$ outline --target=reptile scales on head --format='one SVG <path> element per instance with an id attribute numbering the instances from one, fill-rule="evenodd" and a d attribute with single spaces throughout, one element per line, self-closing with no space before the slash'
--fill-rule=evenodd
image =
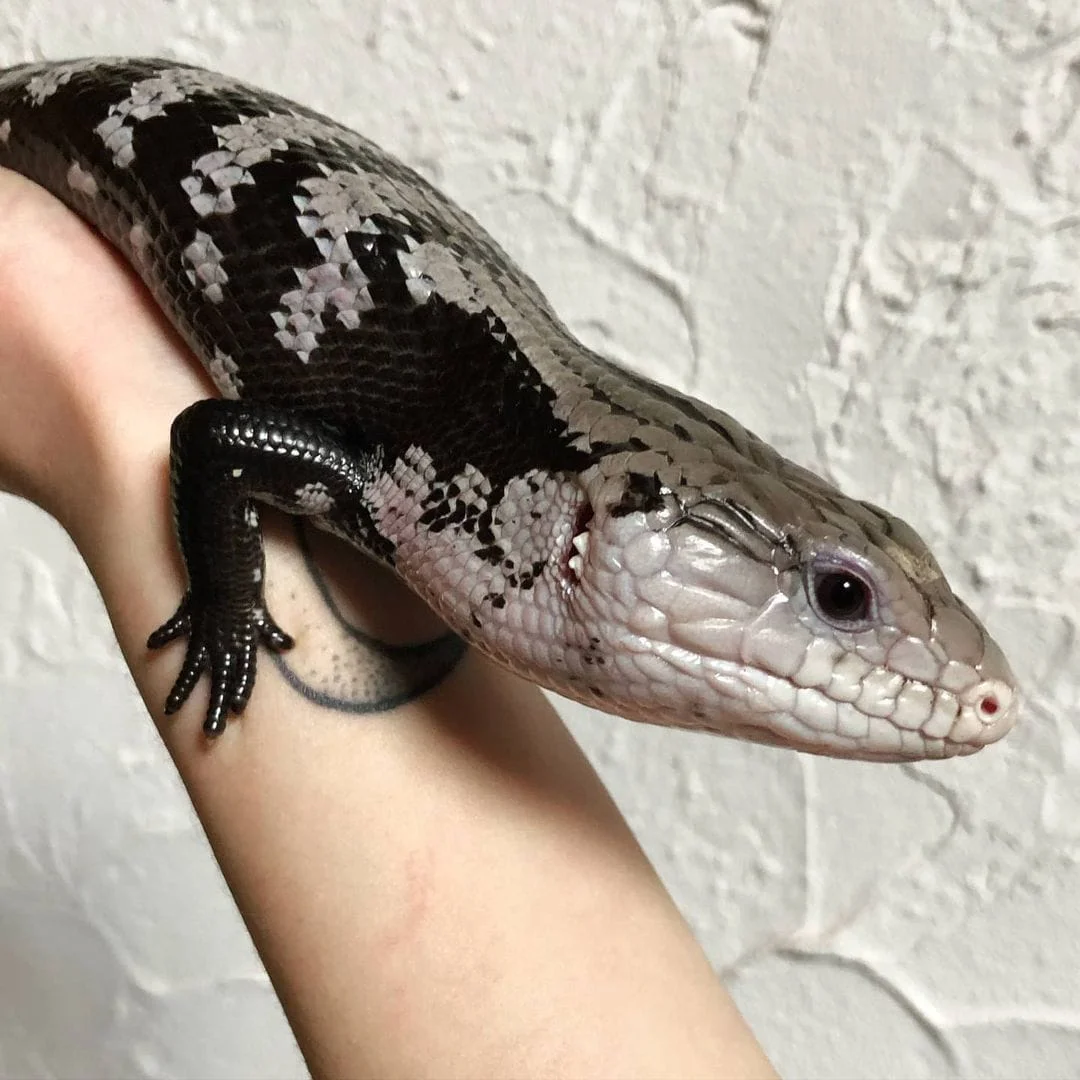
<path id="1" fill-rule="evenodd" d="M 174 515 L 190 584 L 177 613 L 149 639 L 152 647 L 186 635 L 188 654 L 165 709 L 177 711 L 205 672 L 212 686 L 205 731 L 217 735 L 251 695 L 258 645 L 280 650 L 292 642 L 264 607 L 260 501 L 304 516 L 387 564 L 469 642 L 528 679 L 611 712 L 654 723 L 696 728 L 832 755 L 881 760 L 940 758 L 972 752 L 1008 732 L 1018 710 L 1014 680 L 1000 650 L 949 587 L 932 555 L 910 527 L 869 503 L 853 500 L 776 452 L 725 414 L 616 366 L 585 347 L 565 328 L 539 290 L 476 222 L 404 165 L 357 134 L 304 107 L 219 74 L 162 59 L 88 59 L 20 66 L 0 72 L 0 164 L 36 180 L 93 224 L 125 255 L 212 377 L 222 398 L 198 402 L 176 418 L 171 438 Z"/>

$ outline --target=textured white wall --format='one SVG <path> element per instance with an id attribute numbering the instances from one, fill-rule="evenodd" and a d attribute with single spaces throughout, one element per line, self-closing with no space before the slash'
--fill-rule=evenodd
<path id="1" fill-rule="evenodd" d="M 0 0 L 0 62 L 101 52 L 168 53 L 256 80 L 350 122 L 419 167 L 478 216 L 543 285 L 558 309 L 589 342 L 642 370 L 714 400 L 799 459 L 912 519 L 935 545 L 948 572 L 1002 640 L 1030 694 L 1022 725 L 1006 743 L 969 760 L 906 768 L 828 762 L 697 736 L 648 729 L 564 709 L 774 1060 L 789 1077 L 1080 1077 L 1080 359 L 1080 13 L 1075 0 L 462 0 L 242 0 L 222 6 L 212 0 Z M 287 1076 L 303 1070 L 276 1003 L 117 655 L 92 585 L 59 529 L 24 505 L 0 500 L 0 1075 Z"/>

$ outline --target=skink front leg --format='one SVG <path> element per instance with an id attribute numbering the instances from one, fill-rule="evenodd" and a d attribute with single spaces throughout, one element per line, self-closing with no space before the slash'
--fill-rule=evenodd
<path id="1" fill-rule="evenodd" d="M 363 517 L 362 489 L 371 467 L 370 457 L 350 449 L 328 428 L 280 409 L 227 400 L 206 400 L 192 405 L 173 421 L 171 445 L 171 484 L 175 525 L 188 577 L 188 588 L 176 613 L 148 638 L 148 647 L 158 648 L 183 635 L 188 637 L 185 661 L 166 702 L 165 713 L 174 713 L 183 705 L 204 671 L 210 673 L 211 695 L 203 730 L 214 737 L 224 730 L 229 712 L 242 712 L 254 686 L 258 644 L 279 650 L 291 647 L 293 641 L 273 620 L 264 602 L 264 553 L 256 501 L 268 502 L 292 514 L 348 516 L 350 508 Z"/>

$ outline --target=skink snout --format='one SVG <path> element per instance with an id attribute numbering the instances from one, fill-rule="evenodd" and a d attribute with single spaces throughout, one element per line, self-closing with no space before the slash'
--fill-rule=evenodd
<path id="1" fill-rule="evenodd" d="M 968 737 L 968 742 L 981 746 L 996 742 L 1007 734 L 1015 724 L 1018 712 L 1019 696 L 1014 685 L 1010 682 L 1000 678 L 989 678 L 975 684 L 961 696 L 961 723 L 966 718 L 971 733 Z"/>
<path id="2" fill-rule="evenodd" d="M 959 737 L 974 748 L 987 745 L 1004 737 L 1015 725 L 1019 711 L 1020 697 L 1015 678 L 1002 651 L 993 641 L 986 641 L 981 661 L 976 667 L 978 678 L 959 697 L 961 707 L 957 725 L 951 737 L 955 739 Z"/>

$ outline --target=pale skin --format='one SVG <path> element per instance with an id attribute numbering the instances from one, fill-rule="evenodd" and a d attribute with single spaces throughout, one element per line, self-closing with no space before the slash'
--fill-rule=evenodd
<path id="1" fill-rule="evenodd" d="M 773 1071 L 600 782 L 540 692 L 469 652 L 432 690 L 386 712 L 355 715 L 297 693 L 264 654 L 254 695 L 243 717 L 212 745 L 201 734 L 205 679 L 178 717 L 162 718 L 161 706 L 182 657 L 181 644 L 150 654 L 145 636 L 174 610 L 185 582 L 169 519 L 167 488 L 168 427 L 176 412 L 211 390 L 196 363 L 161 318 L 148 295 L 105 244 L 55 200 L 20 178 L 0 172 L 0 486 L 39 503 L 69 531 L 99 585 L 126 660 L 184 783 L 309 1064 L 316 1077 L 772 1077 Z M 441 632 L 433 617 L 396 582 L 358 557 L 321 544 L 332 589 L 349 619 L 382 638 L 402 642 L 430 639 Z M 295 633 L 289 614 L 316 604 L 317 592 L 286 527 L 268 528 L 268 596 L 278 622 Z M 314 671 L 320 665 L 316 625 L 307 644 Z"/>

